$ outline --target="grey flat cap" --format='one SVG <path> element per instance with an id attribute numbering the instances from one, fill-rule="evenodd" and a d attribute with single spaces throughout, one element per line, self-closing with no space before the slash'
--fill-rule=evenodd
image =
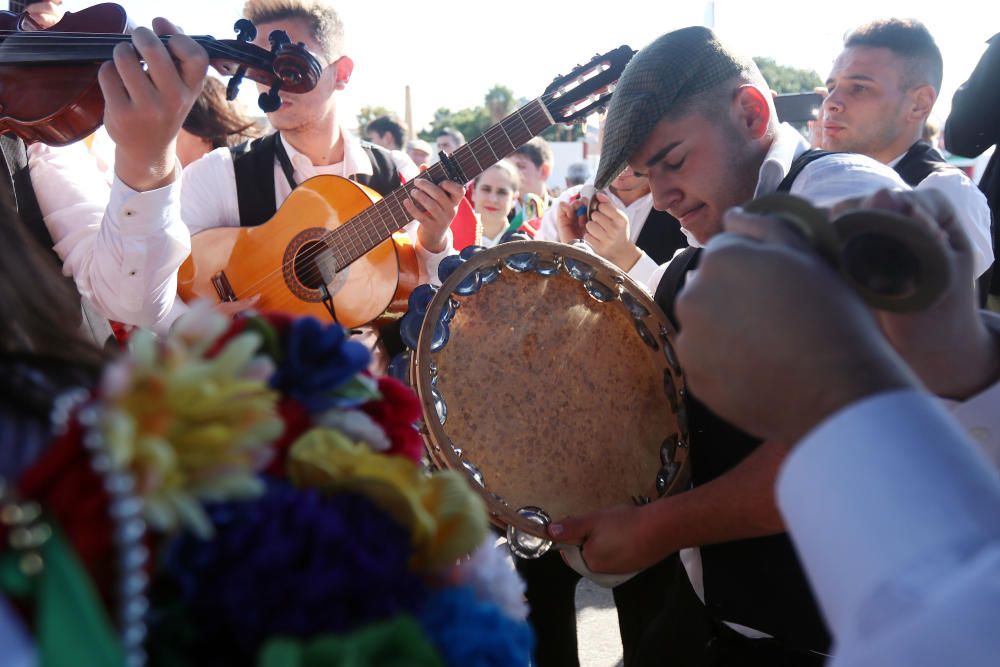
<path id="1" fill-rule="evenodd" d="M 599 189 L 606 187 L 625 168 L 628 159 L 641 145 L 659 121 L 673 106 L 691 96 L 720 84 L 744 71 L 750 62 L 729 52 L 708 28 L 696 26 L 681 29 L 663 35 L 637 53 L 624 70 L 613 95 L 605 121 L 603 143 L 595 185 Z"/>

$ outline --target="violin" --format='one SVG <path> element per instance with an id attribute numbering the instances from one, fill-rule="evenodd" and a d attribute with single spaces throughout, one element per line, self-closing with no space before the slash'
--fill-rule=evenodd
<path id="1" fill-rule="evenodd" d="M 69 12 L 56 24 L 46 30 L 31 30 L 28 15 L 0 11 L 0 133 L 13 133 L 28 143 L 41 142 L 55 146 L 69 144 L 90 134 L 103 123 L 104 101 L 97 77 L 101 63 L 113 59 L 113 49 L 118 43 L 130 41 L 128 19 L 123 8 L 115 3 L 103 3 L 75 12 Z M 261 94 L 258 103 L 265 112 L 275 111 L 281 104 L 279 90 L 302 93 L 312 90 L 318 82 L 322 67 L 302 44 L 292 44 L 285 33 L 276 30 L 269 35 L 270 51 L 250 43 L 256 36 L 256 30 L 250 21 L 242 19 L 235 24 L 236 40 L 218 40 L 210 36 L 190 36 L 208 52 L 211 65 L 222 74 L 231 76 L 226 97 L 233 100 L 244 77 L 270 87 Z"/>

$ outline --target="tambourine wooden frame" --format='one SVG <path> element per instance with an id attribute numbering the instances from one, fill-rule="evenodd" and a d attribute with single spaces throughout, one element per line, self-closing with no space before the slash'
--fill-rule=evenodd
<path id="1" fill-rule="evenodd" d="M 429 305 L 421 329 L 416 350 L 412 353 L 410 363 L 410 378 L 422 404 L 424 421 L 422 429 L 428 455 L 432 463 L 440 468 L 451 469 L 470 477 L 437 415 L 434 404 L 429 366 L 434 354 L 430 349 L 435 325 L 457 286 L 474 272 L 490 265 L 500 265 L 505 258 L 523 253 L 535 253 L 543 262 L 559 259 L 559 271 L 566 271 L 563 259 L 577 260 L 595 270 L 594 278 L 604 285 L 618 291 L 617 301 L 625 290 L 649 313 L 644 319 L 660 345 L 656 356 L 671 375 L 676 393 L 673 401 L 664 392 L 663 408 L 674 412 L 677 424 L 677 440 L 672 462 L 678 467 L 663 494 L 657 493 L 655 479 L 651 479 L 647 497 L 652 499 L 686 489 L 690 479 L 686 409 L 684 404 L 685 384 L 670 340 L 665 346 L 659 333 L 664 330 L 671 339 L 677 334 L 664 313 L 640 286 L 616 267 L 594 254 L 567 244 L 543 241 L 512 241 L 479 252 L 461 265 L 444 281 Z M 517 510 L 493 495 L 487 478 L 485 487 L 470 479 L 470 485 L 482 498 L 487 506 L 491 522 L 500 528 L 511 526 L 530 535 L 549 539 L 544 526 L 521 516 Z M 582 297 L 588 297 L 581 283 Z M 502 271 L 513 271 L 505 266 Z M 481 289 L 490 290 L 490 284 Z"/>

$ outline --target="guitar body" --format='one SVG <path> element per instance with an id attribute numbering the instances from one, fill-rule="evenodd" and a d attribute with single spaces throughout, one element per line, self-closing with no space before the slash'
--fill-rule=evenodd
<path id="1" fill-rule="evenodd" d="M 398 233 L 383 241 L 345 268 L 329 284 L 316 266 L 316 259 L 326 249 L 319 238 L 365 210 L 380 198 L 377 193 L 352 181 L 336 176 L 322 175 L 309 179 L 295 188 L 268 223 L 254 227 L 221 227 L 203 231 L 192 237 L 192 253 L 178 271 L 178 293 L 186 302 L 204 297 L 218 303 L 222 298 L 220 291 L 239 300 L 261 294 L 258 309 L 313 316 L 327 322 L 332 317 L 323 302 L 322 284 L 328 284 L 337 321 L 348 329 L 404 313 L 409 294 L 419 282 L 419 268 L 414 250 L 407 234 Z M 359 239 L 359 246 L 367 247 L 367 239 Z"/>

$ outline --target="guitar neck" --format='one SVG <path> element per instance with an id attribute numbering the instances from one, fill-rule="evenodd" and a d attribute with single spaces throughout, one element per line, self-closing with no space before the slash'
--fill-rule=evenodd
<path id="1" fill-rule="evenodd" d="M 555 123 L 541 99 L 539 98 L 514 112 L 473 140 L 457 149 L 450 157 L 457 179 L 463 185 L 471 181 L 484 171 L 512 153 L 519 147 Z M 338 228 L 327 233 L 323 240 L 335 256 L 338 266 L 346 266 L 364 255 L 409 223 L 411 217 L 403 206 L 403 201 L 411 199 L 415 179 L 400 187 Z M 439 161 L 417 177 L 428 179 L 437 184 L 447 180 L 456 180 Z"/>

